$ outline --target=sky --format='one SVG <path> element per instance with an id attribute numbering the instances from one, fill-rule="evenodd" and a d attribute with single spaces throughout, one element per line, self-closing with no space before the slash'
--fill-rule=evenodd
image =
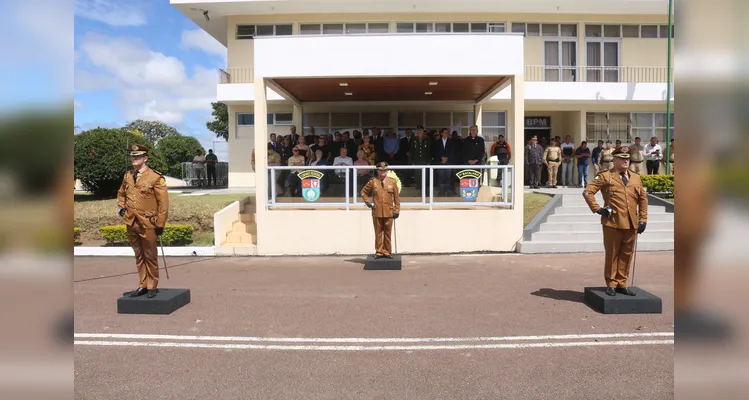
<path id="1" fill-rule="evenodd" d="M 226 66 L 226 48 L 171 5 L 168 0 L 75 0 L 74 23 L 74 96 L 75 122 L 82 130 L 98 127 L 120 127 L 135 119 L 158 120 L 174 127 L 182 134 L 196 137 L 206 149 L 214 147 L 220 160 L 226 160 L 226 142 L 214 144 L 215 134 L 205 128 L 205 123 L 211 120 L 211 102 L 216 100 L 217 70 Z"/>

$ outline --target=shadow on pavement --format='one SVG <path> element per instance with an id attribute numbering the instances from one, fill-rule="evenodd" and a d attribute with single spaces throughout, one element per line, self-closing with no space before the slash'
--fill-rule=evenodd
<path id="1" fill-rule="evenodd" d="M 349 262 L 364 265 L 366 261 L 365 259 L 361 258 L 352 258 L 354 259 L 349 259 L 344 261 Z"/>
<path id="2" fill-rule="evenodd" d="M 582 292 L 570 290 L 559 290 L 548 288 L 543 288 L 531 293 L 532 295 L 540 297 L 548 298 L 556 300 L 568 301 L 573 302 L 584 303 L 584 293 Z"/>
<path id="3" fill-rule="evenodd" d="M 137 269 L 135 269 L 135 265 L 133 264 L 135 270 L 131 272 L 116 274 L 76 280 L 73 282 L 76 283 L 84 282 L 119 277 L 131 275 L 138 275 Z M 193 264 L 198 263 L 209 260 L 213 260 L 214 256 L 209 258 L 204 258 L 197 260 L 182 263 L 174 265 L 167 264 L 167 268 L 176 268 L 181 266 Z M 159 271 L 164 271 L 165 269 L 161 259 L 159 259 Z"/>

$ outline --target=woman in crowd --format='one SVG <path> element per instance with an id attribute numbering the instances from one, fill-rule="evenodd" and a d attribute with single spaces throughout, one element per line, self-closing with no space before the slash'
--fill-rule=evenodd
<path id="1" fill-rule="evenodd" d="M 575 150 L 575 158 L 577 158 L 578 182 L 578 187 L 583 187 L 587 186 L 588 182 L 588 171 L 590 158 L 591 156 L 590 149 L 587 148 L 587 141 L 582 141 L 580 146 Z"/>
<path id="2" fill-rule="evenodd" d="M 376 152 L 374 144 L 371 143 L 371 137 L 367 135 L 362 137 L 362 143 L 358 146 L 358 150 L 364 153 L 364 159 L 368 161 L 369 165 L 374 165 L 376 156 Z"/>
<path id="3" fill-rule="evenodd" d="M 298 177 L 299 170 L 291 170 L 287 178 L 287 182 L 289 186 L 290 190 L 290 195 L 296 197 L 301 196 L 301 186 L 300 181 Z M 304 157 L 300 155 L 299 148 L 298 150 L 295 146 L 292 151 L 293 155 L 288 159 L 288 166 L 305 166 L 305 161 Z M 299 138 L 302 140 L 302 137 Z"/>
<path id="4" fill-rule="evenodd" d="M 308 154 L 309 150 L 309 146 L 306 145 L 306 140 L 304 136 L 300 136 L 298 140 L 298 144 L 294 147 L 294 149 L 299 151 L 299 155 L 305 159 L 305 165 L 307 160 L 307 159 L 312 157 L 312 154 Z"/>

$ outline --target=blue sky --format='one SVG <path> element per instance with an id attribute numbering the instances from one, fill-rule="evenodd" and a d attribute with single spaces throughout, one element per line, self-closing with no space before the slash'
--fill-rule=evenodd
<path id="1" fill-rule="evenodd" d="M 205 148 L 213 148 L 215 135 L 205 128 L 205 122 L 212 120 L 210 102 L 215 100 L 216 85 L 218 81 L 217 69 L 225 66 L 226 48 L 164 0 L 75 0 L 74 41 L 75 55 L 75 123 L 84 130 L 96 127 L 118 127 L 136 119 L 159 120 L 177 128 L 183 134 L 197 137 Z M 225 155 L 225 144 L 218 144 L 216 149 L 220 158 Z"/>

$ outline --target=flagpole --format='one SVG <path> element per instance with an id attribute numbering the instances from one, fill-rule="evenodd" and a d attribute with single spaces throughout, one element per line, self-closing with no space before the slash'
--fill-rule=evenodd
<path id="1" fill-rule="evenodd" d="M 672 64 L 671 60 L 672 56 L 673 19 L 673 0 L 669 0 L 668 25 L 668 43 L 667 76 L 666 107 L 666 129 L 667 133 L 666 144 L 665 163 L 666 173 L 671 174 L 670 167 L 671 137 L 671 104 L 672 70 Z"/>

